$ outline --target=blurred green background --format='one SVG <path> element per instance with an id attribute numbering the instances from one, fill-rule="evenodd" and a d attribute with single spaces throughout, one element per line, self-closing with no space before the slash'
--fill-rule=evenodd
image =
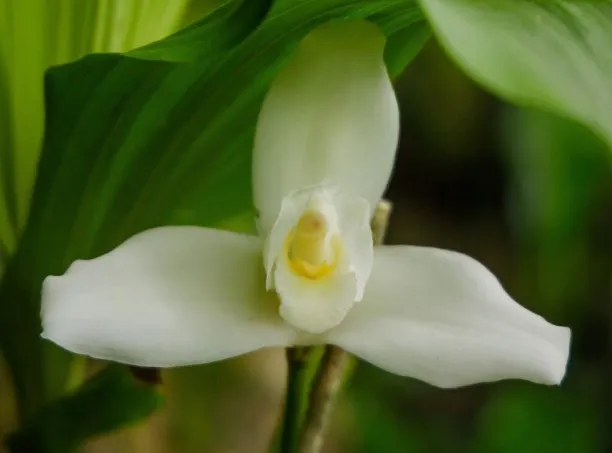
<path id="1" fill-rule="evenodd" d="M 570 367 L 563 385 L 555 388 L 520 382 L 505 382 L 444 391 L 386 373 L 361 362 L 340 400 L 325 452 L 427 453 L 612 452 L 609 424 L 612 420 L 612 344 L 609 337 L 612 324 L 612 175 L 609 149 L 586 129 L 564 119 L 507 105 L 482 90 L 456 68 L 432 39 L 396 82 L 403 117 L 401 141 L 396 168 L 387 195 L 394 205 L 387 242 L 394 244 L 419 244 L 456 250 L 472 255 L 490 268 L 519 302 L 556 324 L 570 326 L 574 332 Z M 141 425 L 89 442 L 86 452 L 169 452 L 265 452 L 280 414 L 285 380 L 284 351 L 269 350 L 218 364 L 163 372 L 166 408 Z M 4 370 L 0 372 L 0 436 L 15 427 L 11 387 Z M 190 22 L 209 11 L 212 1 L 194 1 L 184 20 Z"/>

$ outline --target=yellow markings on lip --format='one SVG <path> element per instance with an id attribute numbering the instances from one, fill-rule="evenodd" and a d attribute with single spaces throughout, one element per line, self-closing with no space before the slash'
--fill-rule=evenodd
<path id="1" fill-rule="evenodd" d="M 329 276 L 336 268 L 341 245 L 338 236 L 329 237 L 329 226 L 326 218 L 317 210 L 307 210 L 300 218 L 296 225 L 288 234 L 284 246 L 284 252 L 291 269 L 297 275 L 314 280 L 318 280 Z"/>

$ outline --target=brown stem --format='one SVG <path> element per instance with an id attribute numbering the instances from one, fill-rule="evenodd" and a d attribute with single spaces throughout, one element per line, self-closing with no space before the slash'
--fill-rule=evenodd
<path id="1" fill-rule="evenodd" d="M 327 345 L 309 397 L 309 403 L 299 443 L 298 453 L 319 453 L 322 447 L 325 434 L 334 405 L 342 385 L 347 365 L 350 361 L 349 353 L 338 347 L 333 345 Z M 377 206 L 372 221 L 372 232 L 374 245 L 379 245 L 383 243 L 392 206 L 389 201 L 381 200 Z"/>

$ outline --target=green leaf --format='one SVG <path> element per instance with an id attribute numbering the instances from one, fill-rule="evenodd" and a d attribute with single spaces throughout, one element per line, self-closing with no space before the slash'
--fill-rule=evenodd
<path id="1" fill-rule="evenodd" d="M 473 78 L 504 98 L 523 105 L 540 108 L 584 123 L 612 144 L 612 54 L 612 2 L 599 0 L 419 0 L 439 39 L 451 55 Z"/>
<path id="2" fill-rule="evenodd" d="M 39 243 L 32 253 L 38 255 L 44 240 L 47 255 L 55 257 L 56 269 L 43 269 L 61 273 L 74 258 L 99 254 L 140 230 L 157 225 L 178 222 L 213 226 L 251 210 L 250 173 L 250 147 L 259 104 L 272 77 L 297 42 L 315 26 L 330 19 L 368 17 L 377 21 L 392 37 L 406 30 L 414 31 L 414 42 L 406 32 L 402 36 L 405 46 L 395 45 L 397 55 L 410 48 L 409 56 L 414 56 L 416 47 L 423 43 L 423 22 L 418 9 L 412 1 L 337 1 L 305 2 L 297 8 L 292 1 L 278 1 L 261 27 L 248 36 L 267 12 L 258 2 L 230 2 L 205 20 L 158 43 L 124 55 L 93 55 L 74 64 L 52 69 L 47 76 L 47 132 L 32 213 L 26 238 L 29 244 Z"/>
<path id="3" fill-rule="evenodd" d="M 143 9 L 143 0 L 99 1 L 63 0 L 4 0 L 0 9 L 0 268 L 11 267 L 1 285 L 4 289 L 0 295 L 0 346 L 10 365 L 19 397 L 20 412 L 25 415 L 47 399 L 60 394 L 65 390 L 65 378 L 69 371 L 69 355 L 56 351 L 46 359 L 47 365 L 42 364 L 38 334 L 40 330 L 38 300 L 41 280 L 39 276 L 29 276 L 27 270 L 17 272 L 15 266 L 8 266 L 8 259 L 14 252 L 23 229 L 29 205 L 43 135 L 43 73 L 49 66 L 73 60 L 90 52 L 129 50 L 165 36 L 175 29 L 181 18 L 188 0 L 177 0 L 170 3 L 164 0 L 147 1 Z M 43 230 L 39 256 L 45 248 Z M 48 367 L 55 371 L 43 375 L 42 369 Z"/>
<path id="4" fill-rule="evenodd" d="M 424 21 L 417 21 L 409 26 L 401 29 L 394 33 L 388 35 L 385 50 L 385 59 L 389 72 L 393 76 L 398 76 L 403 70 L 420 51 L 430 37 L 431 33 L 429 25 Z"/>
<path id="5" fill-rule="evenodd" d="M 125 367 L 118 365 L 109 365 L 87 382 L 76 392 L 47 405 L 33 418 L 29 420 L 16 432 L 7 439 L 6 443 L 12 453 L 69 453 L 75 451 L 87 439 L 109 433 L 119 428 L 136 423 L 146 418 L 162 404 L 163 398 L 154 387 L 140 382 L 131 376 Z"/>
<path id="6" fill-rule="evenodd" d="M 48 67 L 77 59 L 90 52 L 126 51 L 164 37 L 178 27 L 189 0 L 175 0 L 171 2 L 164 0 L 103 0 L 93 1 L 71 0 L 3 0 L 0 9 L 0 246 L 13 253 L 26 220 L 43 134 L 43 74 Z"/>
<path id="7" fill-rule="evenodd" d="M 386 56 L 398 73 L 427 38 L 426 25 L 418 7 L 413 0 L 342 0 L 308 1 L 279 0 L 274 3 L 232 0 L 203 20 L 162 41 L 126 54 L 97 54 L 48 71 L 45 83 L 46 109 L 45 140 L 30 215 L 19 249 L 0 288 L 0 340 L 15 380 L 24 414 L 35 409 L 38 403 L 61 394 L 68 370 L 69 355 L 48 343 L 40 342 L 39 297 L 42 280 L 49 274 L 61 274 L 73 260 L 102 254 L 140 230 L 164 224 L 187 224 L 237 228 L 252 224 L 250 153 L 254 127 L 260 105 L 270 81 L 300 40 L 314 27 L 329 20 L 366 18 L 378 23 L 395 44 Z"/>

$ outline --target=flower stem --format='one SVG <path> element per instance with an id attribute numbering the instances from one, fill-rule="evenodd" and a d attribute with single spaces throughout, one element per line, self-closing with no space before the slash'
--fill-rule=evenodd
<path id="1" fill-rule="evenodd" d="M 347 368 L 351 362 L 351 358 L 347 352 L 336 346 L 330 345 L 325 347 L 325 351 L 310 393 L 307 410 L 301 431 L 297 453 L 319 453 L 323 444 L 324 437 L 335 402 L 345 379 Z M 379 245 L 383 243 L 392 207 L 391 203 L 382 199 L 377 206 L 372 222 L 372 231 L 374 244 Z"/>
<path id="2" fill-rule="evenodd" d="M 306 420 L 301 434 L 298 453 L 315 453 L 320 451 L 323 444 L 323 439 L 335 401 L 343 381 L 346 365 L 350 359 L 349 355 L 338 346 L 328 345 L 325 350 L 310 397 L 310 404 L 307 411 Z"/>
<path id="3" fill-rule="evenodd" d="M 288 377 L 284 413 L 284 417 L 280 443 L 280 453 L 293 453 L 298 444 L 303 419 L 306 411 L 307 401 L 307 393 L 311 379 L 311 371 L 309 374 L 309 366 L 314 348 L 308 347 L 297 347 L 286 349 L 288 372 Z"/>

